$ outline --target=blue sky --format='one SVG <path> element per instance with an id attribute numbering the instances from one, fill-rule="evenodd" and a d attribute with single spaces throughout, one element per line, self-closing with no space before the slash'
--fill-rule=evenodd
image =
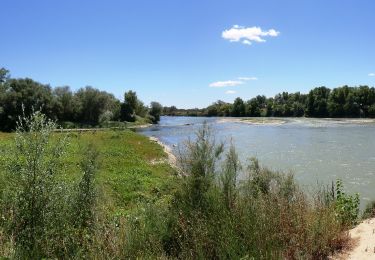
<path id="1" fill-rule="evenodd" d="M 49 83 L 53 86 L 69 85 L 73 90 L 88 85 L 113 93 L 120 99 L 128 89 L 135 90 L 145 103 L 155 100 L 165 105 L 175 105 L 179 107 L 204 107 L 217 100 L 231 101 L 238 96 L 247 99 L 259 94 L 271 96 L 283 91 L 300 91 L 304 93 L 314 87 L 324 85 L 331 88 L 346 84 L 351 85 L 365 84 L 373 86 L 375 81 L 375 38 L 374 1 L 348 0 L 263 1 L 175 0 L 125 0 L 121 1 L 67 0 L 62 1 L 40 0 L 1 0 L 0 5 L 0 65 L 10 69 L 12 77 L 30 77 L 42 83 Z"/>

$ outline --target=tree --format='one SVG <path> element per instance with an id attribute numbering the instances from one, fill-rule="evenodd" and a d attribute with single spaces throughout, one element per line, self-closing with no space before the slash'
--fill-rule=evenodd
<path id="1" fill-rule="evenodd" d="M 135 109 L 135 114 L 139 116 L 144 118 L 144 116 L 145 118 L 148 112 L 148 108 L 146 107 L 142 101 L 138 100 L 137 105 Z"/>
<path id="2" fill-rule="evenodd" d="M 233 104 L 232 111 L 231 110 L 231 115 L 236 117 L 245 116 L 245 105 L 242 99 L 238 97 L 239 98 L 236 98 Z"/>
<path id="3" fill-rule="evenodd" d="M 107 111 L 115 111 L 119 110 L 119 106 L 120 106 L 119 102 L 113 95 L 108 93 L 104 91 L 99 91 L 99 90 L 89 86 L 79 89 L 75 96 L 77 97 L 80 109 L 78 113 L 78 120 L 87 124 L 96 125 L 99 123 L 99 119 L 101 115 Z"/>
<path id="4" fill-rule="evenodd" d="M 61 87 L 57 87 L 52 91 L 53 99 L 53 111 L 59 121 L 72 121 L 72 122 L 76 120 L 76 116 L 77 114 L 80 110 L 79 104 L 77 99 L 71 90 L 69 86 L 65 86 Z"/>
<path id="5" fill-rule="evenodd" d="M 124 97 L 124 103 L 121 104 L 121 120 L 130 122 L 134 122 L 136 119 L 136 110 L 139 104 L 139 103 L 136 92 L 129 90 L 131 91 L 125 92 Z"/>
<path id="6" fill-rule="evenodd" d="M 50 86 L 41 84 L 28 78 L 24 79 L 9 79 L 5 85 L 3 84 L 2 89 L 0 109 L 0 130 L 5 131 L 9 131 L 14 130 L 19 116 L 23 115 L 27 116 L 31 115 L 34 110 L 39 110 L 44 113 L 47 117 L 55 119 L 56 118 L 53 112 L 53 104 L 52 106 L 53 99 Z"/>
<path id="7" fill-rule="evenodd" d="M 5 82 L 8 78 L 9 80 L 9 72 L 8 70 L 4 68 L 0 68 L 0 84 L 6 83 Z"/>
<path id="8" fill-rule="evenodd" d="M 314 89 L 309 92 L 307 100 L 307 110 L 306 112 L 308 116 L 313 117 L 328 117 L 329 113 L 328 112 L 328 106 L 327 102 L 329 97 L 330 91 L 330 89 L 323 86 Z"/>
<path id="9" fill-rule="evenodd" d="M 246 115 L 248 116 L 259 117 L 260 115 L 260 106 L 261 106 L 257 98 L 252 98 L 251 100 L 247 101 L 246 106 Z"/>
<path id="10" fill-rule="evenodd" d="M 151 102 L 151 105 L 149 113 L 152 123 L 158 123 L 160 120 L 160 116 L 163 109 L 162 105 L 160 103 L 156 102 Z"/>

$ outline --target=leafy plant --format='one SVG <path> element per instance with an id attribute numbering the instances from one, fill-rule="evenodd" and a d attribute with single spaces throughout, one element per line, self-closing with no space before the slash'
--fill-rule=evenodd
<path id="1" fill-rule="evenodd" d="M 337 180 L 336 183 L 336 210 L 341 221 L 344 225 L 348 225 L 351 226 L 356 224 L 358 219 L 360 201 L 359 198 L 359 194 L 357 193 L 354 195 L 350 195 L 345 193 L 343 189 L 343 185 L 341 180 Z"/>
<path id="2" fill-rule="evenodd" d="M 61 164 L 67 144 L 67 140 L 66 135 L 61 135 L 52 141 L 51 135 L 56 128 L 55 123 L 47 119 L 41 112 L 35 112 L 29 117 L 21 118 L 18 124 L 15 141 L 15 149 L 8 167 L 9 189 L 8 198 L 12 204 L 12 210 L 13 214 L 9 215 L 11 225 L 8 231 L 14 238 L 16 249 L 16 253 L 19 257 L 36 258 L 44 256 L 43 252 L 47 245 L 49 245 L 48 240 L 53 234 L 59 224 L 54 222 L 63 210 L 61 202 L 62 194 L 61 187 L 57 181 L 56 177 L 63 169 Z"/>

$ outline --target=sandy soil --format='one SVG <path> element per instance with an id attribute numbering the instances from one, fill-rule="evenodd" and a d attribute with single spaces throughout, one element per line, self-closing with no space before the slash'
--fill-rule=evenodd
<path id="1" fill-rule="evenodd" d="M 375 217 L 364 221 L 349 231 L 352 241 L 353 242 L 351 248 L 346 251 L 339 254 L 331 258 L 337 260 L 347 260 L 358 259 L 360 260 L 375 259 Z"/>
<path id="2" fill-rule="evenodd" d="M 163 147 L 164 151 L 168 156 L 168 162 L 171 166 L 176 167 L 177 163 L 177 159 L 175 155 L 172 153 L 172 149 L 168 146 L 164 144 L 158 139 L 155 137 L 149 137 L 150 140 L 156 142 L 161 146 Z"/>

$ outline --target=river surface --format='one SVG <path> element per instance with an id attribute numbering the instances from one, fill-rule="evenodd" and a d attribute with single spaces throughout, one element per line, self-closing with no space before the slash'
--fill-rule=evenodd
<path id="1" fill-rule="evenodd" d="M 194 139 L 194 134 L 206 121 L 212 128 L 217 140 L 223 141 L 228 145 L 232 139 L 242 162 L 245 164 L 248 158 L 256 156 L 259 160 L 261 165 L 277 170 L 293 173 L 298 182 L 306 189 L 317 187 L 318 183 L 329 184 L 337 179 L 344 181 L 345 189 L 349 192 L 357 192 L 361 195 L 362 209 L 367 200 L 375 199 L 375 120 L 287 118 L 266 119 L 262 122 L 243 123 L 241 119 L 225 118 L 169 117 L 162 117 L 159 124 L 139 131 L 143 134 L 156 137 L 163 143 L 171 147 L 176 152 L 177 147 L 190 137 Z"/>

